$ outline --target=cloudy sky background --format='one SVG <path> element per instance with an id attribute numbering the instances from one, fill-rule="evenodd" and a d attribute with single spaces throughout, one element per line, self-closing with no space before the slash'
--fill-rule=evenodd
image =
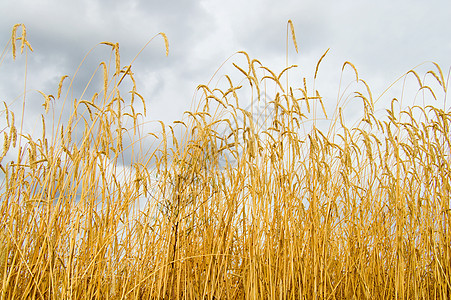
<path id="1" fill-rule="evenodd" d="M 312 77 L 318 60 L 326 50 L 331 49 L 321 65 L 317 87 L 325 98 L 325 104 L 334 107 L 340 82 L 341 68 L 345 61 L 350 61 L 357 67 L 359 74 L 371 87 L 375 98 L 398 77 L 414 67 L 426 61 L 438 62 L 447 77 L 451 63 L 451 0 L 406 0 L 350 1 L 315 0 L 207 1 L 155 1 L 133 0 L 129 1 L 83 0 L 76 1 L 56 0 L 3 0 L 0 4 L 0 44 L 3 48 L 7 45 L 13 24 L 20 23 L 26 24 L 28 39 L 35 51 L 28 56 L 27 75 L 27 117 L 24 127 L 33 129 L 40 120 L 39 114 L 43 112 L 41 95 L 35 91 L 40 90 L 48 94 L 55 94 L 61 76 L 74 74 L 86 53 L 101 41 L 120 42 L 121 65 L 127 65 L 150 39 L 160 32 L 165 32 L 169 38 L 170 52 L 166 58 L 163 40 L 159 37 L 153 40 L 134 63 L 133 70 L 138 81 L 138 90 L 146 100 L 150 119 L 161 119 L 167 122 L 181 118 L 184 111 L 190 109 L 197 85 L 209 82 L 215 72 L 225 60 L 237 51 L 244 50 L 278 73 L 285 67 L 287 20 L 293 21 L 299 48 L 299 55 L 289 43 L 289 63 L 299 65 L 300 77 Z M 10 54 L 4 56 L 0 68 L 0 100 L 21 109 L 25 57 L 19 55 L 14 63 Z M 73 90 L 73 98 L 79 98 L 90 77 L 100 62 L 110 57 L 111 47 L 97 46 L 84 63 L 77 75 Z M 432 64 L 425 64 L 425 70 L 433 69 Z"/>

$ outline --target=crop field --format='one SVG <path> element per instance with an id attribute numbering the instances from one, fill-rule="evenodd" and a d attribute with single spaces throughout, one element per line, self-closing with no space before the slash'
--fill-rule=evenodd
<path id="1" fill-rule="evenodd" d="M 169 124 L 148 119 L 149 102 L 140 94 L 130 65 L 121 65 L 118 43 L 102 42 L 97 47 L 111 47 L 111 57 L 100 63 L 92 79 L 96 93 L 74 97 L 71 88 L 75 77 L 63 76 L 52 94 L 42 93 L 42 122 L 37 125 L 39 137 L 23 130 L 24 113 L 11 110 L 7 99 L 1 99 L 3 148 L 0 152 L 0 299 L 451 299 L 451 293 L 451 135 L 451 113 L 446 99 L 450 75 L 431 62 L 427 71 L 408 70 L 399 80 L 414 81 L 400 93 L 414 96 L 406 106 L 403 94 L 391 100 L 383 110 L 374 109 L 379 102 L 352 62 L 344 62 L 342 72 L 352 76 L 351 85 L 341 91 L 337 100 L 324 98 L 314 84 L 321 76 L 321 61 L 327 60 L 327 52 L 319 59 L 314 74 L 308 79 L 293 80 L 299 67 L 287 64 L 274 71 L 245 52 L 237 52 L 227 64 L 235 70 L 235 75 L 222 75 L 217 84 L 200 84 L 196 91 L 198 98 L 182 119 Z M 20 55 L 34 55 L 23 24 L 13 27 L 11 40 L 1 55 L 0 63 Z M 287 25 L 287 47 L 298 47 L 290 20 Z M 170 42 L 163 32 L 153 38 L 165 44 L 167 56 Z M 351 119 L 345 116 L 351 105 L 358 108 Z"/>

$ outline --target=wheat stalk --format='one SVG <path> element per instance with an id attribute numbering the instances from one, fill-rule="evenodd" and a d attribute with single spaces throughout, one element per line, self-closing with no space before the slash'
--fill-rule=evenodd
<path id="1" fill-rule="evenodd" d="M 451 112 L 432 106 L 397 107 L 398 101 L 394 99 L 383 115 L 377 113 L 369 85 L 362 79 L 351 62 L 345 62 L 341 70 L 351 67 L 360 86 L 341 95 L 334 114 L 329 120 L 325 107 L 332 99 L 324 99 L 315 87 L 319 65 L 329 50 L 322 55 L 316 66 L 312 86 L 307 76 L 282 87 L 281 77 L 297 73 L 298 67 L 294 65 L 272 70 L 245 52 L 238 52 L 246 58 L 243 64 L 230 62 L 238 72 L 224 75 L 224 85 L 198 85 L 197 109 L 185 113 L 184 119 L 168 124 L 156 122 L 160 129 L 148 132 L 146 125 L 154 121 L 145 120 L 146 99 L 138 92 L 131 64 L 121 67 L 118 43 L 103 42 L 112 48 L 111 61 L 98 64 L 103 76 L 91 98 L 86 95 L 71 100 L 69 117 L 57 116 L 60 122 L 50 122 L 42 115 L 42 134 L 37 140 L 32 134 L 16 132 L 14 114 L 5 103 L 6 123 L 0 169 L 3 173 L 0 208 L 0 269 L 2 298 L 97 299 L 261 299 L 384 299 L 388 298 L 425 299 L 448 299 L 450 289 L 450 215 L 449 198 L 451 166 L 449 132 Z M 416 70 L 408 71 L 403 78 L 414 74 L 419 84 L 415 92 L 427 100 L 446 98 L 447 86 L 439 66 L 435 64 L 424 75 Z M 265 92 L 263 121 L 244 105 L 249 92 Z M 359 121 L 347 128 L 346 113 L 351 100 L 356 99 L 363 108 Z M 43 111 L 64 109 L 65 101 L 56 101 L 52 95 L 39 92 L 45 98 Z M 319 101 L 329 127 L 319 125 L 312 102 Z M 439 90 L 427 85 L 421 75 L 433 77 L 440 85 Z M 64 75 L 56 88 L 57 99 L 61 97 Z M 130 91 L 124 91 L 126 76 L 134 84 Z M 298 51 L 293 25 L 290 19 L 291 37 Z M 136 106 L 135 97 L 141 98 L 142 112 Z M 166 35 L 160 34 L 164 39 L 167 56 L 169 47 Z M 4 161 L 14 149 L 15 160 Z M 112 75 L 108 72 L 110 64 L 115 67 Z"/>

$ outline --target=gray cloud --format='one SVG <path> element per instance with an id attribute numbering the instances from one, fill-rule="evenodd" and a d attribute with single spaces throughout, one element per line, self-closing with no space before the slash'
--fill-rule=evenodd
<path id="1" fill-rule="evenodd" d="M 169 36 L 170 56 L 165 58 L 163 40 L 159 36 L 144 50 L 135 62 L 133 69 L 138 80 L 138 87 L 149 102 L 151 117 L 169 120 L 180 118 L 183 111 L 189 108 L 196 85 L 207 82 L 224 60 L 238 50 L 245 50 L 277 71 L 283 69 L 285 62 L 287 19 L 293 19 L 301 54 L 296 55 L 290 40 L 289 48 L 290 62 L 299 64 L 303 73 L 312 75 L 317 61 L 327 48 L 332 48 L 322 65 L 320 75 L 324 78 L 323 87 L 330 89 L 330 97 L 335 97 L 343 62 L 348 60 L 354 63 L 363 77 L 379 92 L 398 76 L 425 60 L 436 60 L 446 71 L 450 66 L 451 40 L 449 36 L 450 20 L 446 15 L 451 5 L 448 1 L 360 1 L 255 1 L 127 1 L 55 1 L 5 0 L 0 5 L 1 12 L 9 12 L 0 19 L 0 43 L 5 46 L 14 23 L 26 23 L 30 42 L 35 50 L 28 58 L 28 88 L 54 92 L 61 75 L 73 75 L 86 53 L 101 41 L 120 42 L 122 65 L 128 64 L 148 40 L 160 32 L 164 32 Z M 0 68 L 0 100 L 16 98 L 22 92 L 23 56 L 13 63 L 6 57 Z M 74 87 L 74 95 L 80 94 L 90 76 L 101 61 L 109 58 L 111 49 L 101 44 L 87 58 L 79 72 Z M 41 102 L 29 100 L 31 108 L 37 109 Z M 31 93 L 29 97 L 40 97 Z"/>

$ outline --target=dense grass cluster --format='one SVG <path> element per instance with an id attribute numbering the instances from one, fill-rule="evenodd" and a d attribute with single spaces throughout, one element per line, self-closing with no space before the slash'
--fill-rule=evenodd
<path id="1" fill-rule="evenodd" d="M 352 100 L 362 104 L 362 117 L 351 127 L 346 126 L 340 106 L 328 117 L 320 92 L 309 88 L 306 79 L 297 87 L 282 79 L 297 67 L 291 66 L 277 74 L 243 52 L 238 53 L 247 63 L 235 66 L 244 79 L 238 85 L 228 76 L 224 76 L 221 87 L 199 86 L 200 100 L 196 109 L 186 113 L 186 118 L 170 125 L 162 123 L 160 131 L 144 134 L 146 104 L 137 90 L 130 66 L 121 66 L 117 44 L 106 43 L 101 47 L 112 47 L 115 59 L 112 64 L 100 63 L 104 83 L 93 96 L 73 99 L 61 97 L 64 77 L 54 95 L 43 94 L 46 111 L 62 102 L 71 104 L 70 117 L 64 120 L 54 116 L 50 125 L 43 115 L 42 136 L 36 139 L 16 127 L 14 114 L 6 105 L 2 113 L 9 126 L 1 129 L 4 140 L 3 159 L 10 150 L 18 157 L 13 161 L 0 161 L 5 180 L 1 183 L 0 244 L 0 288 L 2 299 L 346 299 L 447 299 L 451 297 L 450 139 L 451 113 L 434 106 L 411 106 L 398 111 L 395 98 L 383 118 L 376 117 L 371 91 L 348 61 L 343 67 L 355 73 L 355 79 L 365 90 L 353 93 Z M 447 94 L 447 83 L 439 66 L 433 63 L 434 69 L 424 74 L 442 90 L 436 91 L 425 85 L 414 70 L 408 73 L 419 80 L 418 93 L 436 97 Z M 253 98 L 249 109 L 241 108 L 240 99 L 246 87 Z M 19 41 L 26 52 L 28 45 L 24 30 L 21 37 L 12 36 L 12 45 Z M 126 80 L 132 88 L 126 97 L 123 90 Z M 319 124 L 320 114 L 328 121 L 328 127 Z"/>

